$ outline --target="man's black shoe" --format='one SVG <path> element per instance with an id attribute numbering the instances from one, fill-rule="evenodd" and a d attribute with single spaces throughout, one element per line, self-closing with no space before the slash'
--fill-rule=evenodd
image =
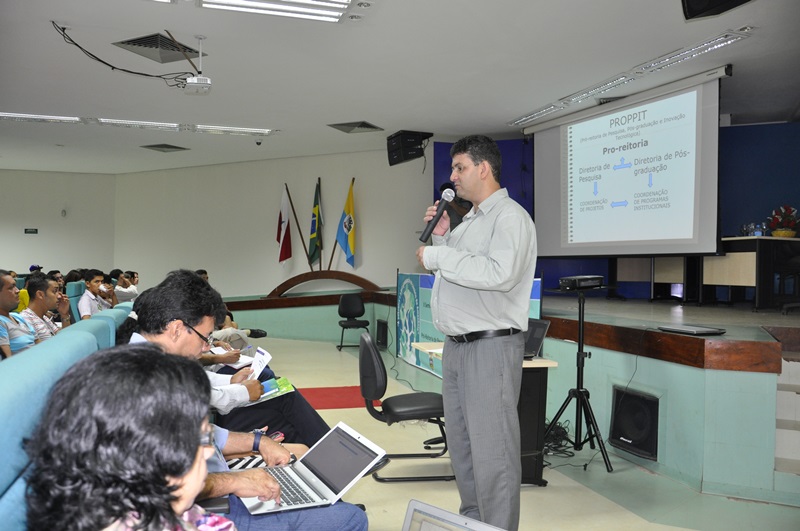
<path id="1" fill-rule="evenodd" d="M 251 328 L 249 337 L 254 338 L 262 338 L 267 337 L 267 332 L 261 329 L 259 329 Z"/>

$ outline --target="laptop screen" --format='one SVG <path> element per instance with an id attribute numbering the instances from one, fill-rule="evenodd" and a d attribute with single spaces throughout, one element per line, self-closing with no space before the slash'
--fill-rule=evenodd
<path id="1" fill-rule="evenodd" d="M 529 318 L 528 323 L 528 329 L 526 333 L 525 354 L 525 358 L 540 356 L 545 337 L 550 324 L 550 322 L 546 320 Z"/>
<path id="2" fill-rule="evenodd" d="M 409 503 L 402 531 L 503 531 L 497 527 L 426 504 L 412 498 Z"/>
<path id="3" fill-rule="evenodd" d="M 309 469 L 334 492 L 338 494 L 352 482 L 352 481 L 379 455 L 338 427 L 334 428 L 313 447 L 313 451 L 309 451 L 302 459 L 303 464 Z"/>

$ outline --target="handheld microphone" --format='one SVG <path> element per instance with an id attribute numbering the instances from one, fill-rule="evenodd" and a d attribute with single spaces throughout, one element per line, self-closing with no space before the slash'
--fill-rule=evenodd
<path id="1" fill-rule="evenodd" d="M 419 240 L 424 243 L 429 239 L 436 225 L 441 218 L 448 203 L 454 199 L 456 193 L 450 188 L 443 190 L 440 202 L 438 203 L 437 210 L 433 218 L 430 220 L 420 236 Z"/>

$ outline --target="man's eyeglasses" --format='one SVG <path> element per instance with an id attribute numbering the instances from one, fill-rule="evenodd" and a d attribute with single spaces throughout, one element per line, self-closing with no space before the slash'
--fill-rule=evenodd
<path id="1" fill-rule="evenodd" d="M 192 331 L 206 343 L 210 346 L 214 345 L 213 344 L 213 339 L 210 334 L 208 337 L 203 335 L 190 325 L 184 322 L 184 325 Z"/>
<path id="2" fill-rule="evenodd" d="M 209 431 L 201 431 L 199 441 L 200 446 L 214 446 L 214 442 L 215 440 L 214 435 L 214 431 L 213 427 L 209 427 Z"/>

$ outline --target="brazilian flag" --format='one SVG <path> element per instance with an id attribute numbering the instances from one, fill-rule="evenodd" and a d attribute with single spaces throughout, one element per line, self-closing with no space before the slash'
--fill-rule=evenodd
<path id="1" fill-rule="evenodd" d="M 321 258 L 321 253 L 323 246 L 322 236 L 323 222 L 320 203 L 321 195 L 321 183 L 318 179 L 316 187 L 312 213 L 309 243 L 309 264 L 313 264 Z"/>

